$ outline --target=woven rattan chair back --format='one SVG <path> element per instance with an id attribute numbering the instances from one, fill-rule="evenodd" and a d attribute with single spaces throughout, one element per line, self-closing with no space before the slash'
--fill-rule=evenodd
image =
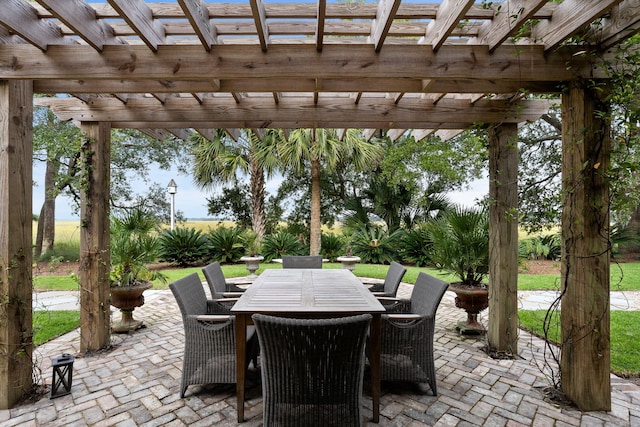
<path id="1" fill-rule="evenodd" d="M 395 297 L 400 284 L 402 279 L 407 271 L 405 267 L 395 261 L 391 263 L 384 281 L 383 294 L 385 296 L 391 297 Z"/>
<path id="2" fill-rule="evenodd" d="M 264 426 L 361 426 L 361 407 L 365 341 L 372 316 L 368 314 L 332 319 L 294 319 L 255 314 L 253 318 L 260 341 L 264 416 Z"/>
<path id="3" fill-rule="evenodd" d="M 197 273 L 193 273 L 170 284 L 169 287 L 174 295 L 182 314 L 183 320 L 190 315 L 199 315 L 207 313 L 207 297 L 200 279 Z"/>
<path id="4" fill-rule="evenodd" d="M 315 256 L 296 256 L 286 255 L 282 257 L 282 262 L 283 268 L 304 268 L 321 269 L 323 265 L 323 259 L 321 255 Z"/>
<path id="5" fill-rule="evenodd" d="M 449 285 L 445 282 L 437 278 L 421 272 L 416 280 L 411 297 L 411 312 L 414 313 L 434 317 L 441 300 Z"/>

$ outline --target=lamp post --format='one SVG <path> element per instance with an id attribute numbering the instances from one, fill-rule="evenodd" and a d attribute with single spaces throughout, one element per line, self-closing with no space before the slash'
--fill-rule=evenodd
<path id="1" fill-rule="evenodd" d="M 175 195 L 177 191 L 177 185 L 173 179 L 171 179 L 169 183 L 167 188 L 169 193 L 171 197 L 170 223 L 170 229 L 173 231 L 175 227 Z"/>

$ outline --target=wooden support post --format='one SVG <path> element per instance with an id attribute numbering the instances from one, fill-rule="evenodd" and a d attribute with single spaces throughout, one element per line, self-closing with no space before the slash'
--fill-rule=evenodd
<path id="1" fill-rule="evenodd" d="M 517 300 L 518 251 L 518 197 L 517 193 L 518 163 L 518 133 L 516 124 L 504 124 L 489 128 L 489 177 L 490 207 L 489 300 L 489 318 L 487 334 L 489 345 L 492 350 L 512 355 L 517 355 L 518 327 Z"/>
<path id="2" fill-rule="evenodd" d="M 81 127 L 87 136 L 83 142 L 81 151 L 83 170 L 83 176 L 81 192 L 81 211 L 80 260 L 79 277 L 80 281 L 81 329 L 81 351 L 95 351 L 110 345 L 110 292 L 109 273 L 110 269 L 109 234 L 110 128 L 110 123 L 82 123 Z"/>
<path id="3" fill-rule="evenodd" d="M 611 409 L 610 356 L 610 302 L 609 190 L 607 177 L 610 153 L 610 141 L 608 116 L 609 106 L 585 82 L 582 87 L 579 83 L 572 83 L 563 96 L 562 103 L 563 126 L 562 130 L 563 162 L 562 171 L 563 191 L 562 238 L 563 243 L 561 319 L 562 334 L 561 375 L 562 391 L 584 411 L 607 411 Z"/>
<path id="4" fill-rule="evenodd" d="M 32 131 L 33 109 L 32 104 L 33 86 L 31 81 L 0 81 L 0 409 L 9 409 L 23 396 L 33 390 L 32 369 L 32 252 Z"/>

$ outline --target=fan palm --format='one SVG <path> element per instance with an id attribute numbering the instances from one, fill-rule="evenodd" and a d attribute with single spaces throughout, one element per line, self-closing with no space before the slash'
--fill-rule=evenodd
<path id="1" fill-rule="evenodd" d="M 284 166 L 292 168 L 297 171 L 305 170 L 306 164 L 310 164 L 311 174 L 310 244 L 310 255 L 319 255 L 321 243 L 321 206 L 320 202 L 321 174 L 323 168 L 330 170 L 335 168 L 339 161 L 350 161 L 356 170 L 362 170 L 373 169 L 381 156 L 382 150 L 380 146 L 363 138 L 361 130 L 355 129 L 348 129 L 341 140 L 336 131 L 329 129 L 297 129 L 292 131 L 289 137 L 279 145 L 278 152 Z"/>
<path id="2" fill-rule="evenodd" d="M 252 228 L 256 233 L 260 240 L 264 237 L 266 225 L 265 210 L 265 175 L 270 176 L 277 168 L 278 162 L 274 148 L 280 134 L 274 130 L 267 130 L 262 138 L 252 131 L 244 130 L 237 143 L 222 130 L 219 130 L 213 139 L 209 140 L 200 136 L 196 137 L 194 151 L 194 178 L 196 185 L 203 189 L 227 183 L 237 183 L 241 175 L 249 175 L 252 206 Z"/>

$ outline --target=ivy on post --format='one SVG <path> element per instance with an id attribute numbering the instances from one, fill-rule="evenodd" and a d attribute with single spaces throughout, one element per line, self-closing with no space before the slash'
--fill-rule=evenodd
<path id="1" fill-rule="evenodd" d="M 32 333 L 32 166 L 32 128 L 33 112 L 32 105 L 33 87 L 31 81 L 0 81 L 0 409 L 8 409 L 24 396 L 33 390 Z"/>
<path id="2" fill-rule="evenodd" d="M 82 128 L 87 137 L 82 146 L 81 216 L 80 261 L 79 277 L 80 281 L 81 333 L 81 351 L 95 351 L 110 345 L 110 295 L 109 272 L 110 268 L 109 245 L 109 195 L 110 163 L 110 123 L 92 123 L 82 122 Z"/>
<path id="3" fill-rule="evenodd" d="M 596 89 L 592 82 L 577 81 L 570 83 L 562 98 L 563 128 L 563 163 L 562 170 L 563 192 L 562 235 L 563 242 L 561 327 L 562 331 L 561 380 L 562 390 L 582 411 L 609 411 L 611 406 L 610 361 L 610 306 L 609 180 L 608 175 L 610 153 L 609 106 L 600 87 Z"/>

